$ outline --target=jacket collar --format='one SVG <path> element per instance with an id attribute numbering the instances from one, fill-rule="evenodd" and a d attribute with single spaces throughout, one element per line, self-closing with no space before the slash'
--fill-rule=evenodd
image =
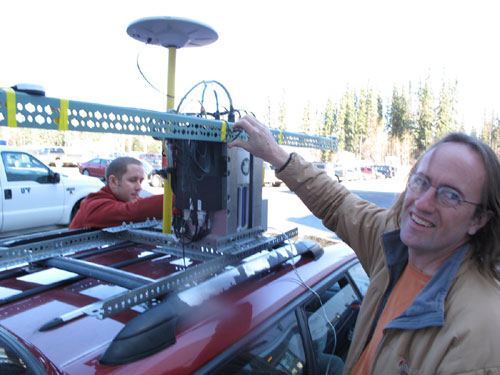
<path id="1" fill-rule="evenodd" d="M 386 326 L 386 328 L 416 329 L 433 326 L 444 326 L 444 302 L 460 264 L 461 264 L 468 249 L 469 245 L 465 244 L 459 248 L 449 257 L 414 300 L 405 312 Z M 401 275 L 408 261 L 408 248 L 400 241 L 400 230 L 383 234 L 383 240 L 386 257 L 390 275 L 390 283 L 389 290 L 391 290 Z"/>

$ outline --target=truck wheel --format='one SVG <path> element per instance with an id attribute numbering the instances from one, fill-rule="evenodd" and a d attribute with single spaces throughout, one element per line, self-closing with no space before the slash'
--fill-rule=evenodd
<path id="1" fill-rule="evenodd" d="M 71 222 L 75 216 L 78 211 L 80 207 L 81 200 L 79 201 L 73 206 L 70 217 L 70 224 Z"/>

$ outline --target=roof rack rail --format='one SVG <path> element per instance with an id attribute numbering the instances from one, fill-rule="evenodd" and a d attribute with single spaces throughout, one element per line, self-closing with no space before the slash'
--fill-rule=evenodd
<path id="1" fill-rule="evenodd" d="M 93 303 L 53 319 L 42 326 L 41 330 L 49 329 L 85 314 L 102 319 L 141 304 L 156 305 L 163 296 L 170 292 L 179 292 L 226 271 L 228 266 L 236 266 L 240 260 L 265 250 L 272 250 L 280 246 L 289 239 L 296 236 L 298 232 L 296 228 L 282 234 L 269 237 L 262 236 L 259 231 L 251 239 L 244 237 L 241 241 L 232 242 L 231 247 L 221 251 L 208 252 L 202 244 L 198 250 L 190 249 L 183 254 L 178 244 L 176 245 L 172 236 L 154 231 L 154 227 L 160 225 L 156 220 L 142 223 L 126 225 L 102 230 L 92 230 L 68 231 L 62 236 L 47 238 L 41 234 L 21 241 L 5 241 L 0 243 L 0 270 L 23 264 L 48 266 L 76 273 L 77 277 L 86 276 L 109 282 L 130 289 L 116 296 Z M 143 277 L 129 272 L 117 270 L 112 266 L 104 266 L 79 260 L 79 254 L 89 254 L 113 249 L 123 243 L 140 243 L 159 244 L 149 250 L 156 254 L 166 254 L 180 256 L 186 255 L 203 262 L 184 270 L 156 280 Z M 67 257 L 78 252 L 77 256 Z M 50 285 L 44 287 L 50 289 Z"/>
<path id="2" fill-rule="evenodd" d="M 296 256 L 310 253 L 315 260 L 323 254 L 323 247 L 311 240 L 303 240 L 298 242 L 286 244 L 265 254 L 258 255 L 239 265 L 186 290 L 171 294 L 161 303 L 149 310 L 137 316 L 127 323 L 117 335 L 99 360 L 102 365 L 114 365 L 132 362 L 146 357 L 175 343 L 175 331 L 178 318 L 185 316 L 186 312 L 209 298 L 262 273 L 291 260 Z"/>

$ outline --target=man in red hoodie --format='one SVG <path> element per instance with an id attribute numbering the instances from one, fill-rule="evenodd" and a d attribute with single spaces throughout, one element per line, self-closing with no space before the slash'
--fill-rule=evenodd
<path id="1" fill-rule="evenodd" d="M 145 175 L 144 169 L 140 161 L 131 157 L 119 157 L 111 162 L 106 170 L 106 185 L 98 192 L 89 194 L 81 203 L 80 208 L 70 224 L 69 229 L 86 228 L 102 228 L 118 226 L 125 222 L 139 222 L 154 218 L 161 219 L 163 210 L 163 195 L 155 195 L 145 198 L 139 196 Z"/>

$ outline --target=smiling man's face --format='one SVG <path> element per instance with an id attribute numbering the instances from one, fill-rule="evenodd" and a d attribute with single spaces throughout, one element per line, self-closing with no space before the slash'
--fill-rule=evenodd
<path id="1" fill-rule="evenodd" d="M 481 157 L 467 145 L 456 143 L 444 143 L 426 154 L 415 172 L 426 176 L 433 186 L 423 193 L 416 193 L 408 188 L 404 199 L 401 220 L 401 240 L 409 247 L 410 252 L 427 255 L 431 252 L 445 256 L 450 255 L 456 249 L 463 244 L 484 225 L 484 221 L 474 215 L 476 209 L 475 205 L 464 203 L 451 207 L 441 205 L 437 200 L 436 187 L 447 186 L 454 189 L 461 194 L 461 198 L 471 202 L 481 202 L 482 189 L 486 178 L 486 171 Z"/>

